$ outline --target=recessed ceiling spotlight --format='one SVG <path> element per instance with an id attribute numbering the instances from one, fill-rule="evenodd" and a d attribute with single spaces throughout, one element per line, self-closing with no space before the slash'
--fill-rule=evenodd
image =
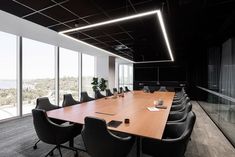
<path id="1" fill-rule="evenodd" d="M 115 44 L 114 49 L 118 51 L 119 50 L 123 50 L 130 49 L 125 45 L 116 45 Z"/>
<path id="2" fill-rule="evenodd" d="M 154 11 L 150 11 L 133 15 L 115 19 L 107 21 L 105 21 L 97 23 L 84 26 L 67 30 L 59 32 L 59 34 L 60 34 L 66 37 L 78 41 L 76 42 L 86 43 L 86 45 L 90 46 L 97 49 L 102 50 L 107 53 L 112 55 L 117 56 L 123 59 L 124 57 L 117 55 L 114 54 L 108 51 L 95 46 L 79 40 L 72 37 L 66 34 L 67 33 L 82 30 L 90 28 L 98 27 L 104 25 L 113 24 L 111 23 L 116 23 L 133 19 L 140 18 L 147 16 L 153 15 L 157 15 L 160 25 L 165 41 L 168 51 L 168 52 L 170 56 L 170 60 L 165 60 L 168 61 L 174 61 L 173 55 L 172 52 L 168 38 L 166 30 L 161 12 L 160 10 L 152 10 Z M 125 58 L 125 60 L 127 60 L 134 63 L 141 63 L 139 62 L 134 62 L 130 60 Z M 149 61 L 152 62 L 163 62 L 161 61 Z"/>

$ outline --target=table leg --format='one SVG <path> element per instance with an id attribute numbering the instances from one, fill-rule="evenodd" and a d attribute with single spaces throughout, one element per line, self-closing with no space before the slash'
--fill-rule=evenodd
<path id="1" fill-rule="evenodd" d="M 137 144 L 136 142 L 137 146 L 137 157 L 140 157 L 141 153 L 140 147 L 141 143 L 140 140 L 142 139 L 139 137 L 136 138 Z"/>

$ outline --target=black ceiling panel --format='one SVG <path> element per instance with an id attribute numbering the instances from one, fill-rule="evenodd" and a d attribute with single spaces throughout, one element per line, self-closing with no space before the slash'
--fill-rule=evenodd
<path id="1" fill-rule="evenodd" d="M 23 4 L 24 5 L 28 6 L 33 9 L 38 10 L 40 10 L 50 6 L 54 4 L 56 4 L 51 1 L 52 0 L 14 0 L 16 1 Z"/>
<path id="2" fill-rule="evenodd" d="M 53 7 L 44 11 L 41 12 L 61 22 L 69 21 L 70 20 L 77 19 L 77 16 L 76 16 L 72 14 L 68 11 L 64 10 L 65 11 L 60 11 L 64 9 L 59 6 L 54 6 L 56 7 Z"/>
<path id="3" fill-rule="evenodd" d="M 0 9 L 4 11 L 8 12 L 17 16 L 21 17 L 28 14 L 33 12 L 32 10 L 22 6 L 22 5 L 19 4 L 14 2 L 15 1 L 9 0 L 1 0 L 0 3 Z"/>
<path id="4" fill-rule="evenodd" d="M 223 41 L 234 33 L 235 21 L 235 1 L 231 0 L 221 1 L 223 0 L 208 0 L 204 1 L 184 0 L 40 0 L 36 1 L 32 0 L 0 0 L 0 9 L 9 13 L 33 22 L 59 32 L 67 29 L 79 27 L 116 18 L 118 18 L 156 9 L 161 9 L 163 14 L 165 24 L 167 28 L 168 35 L 174 55 L 183 56 L 180 54 L 190 51 L 194 46 L 209 44 L 207 45 L 216 44 Z M 148 17 L 123 22 L 75 32 L 67 33 L 71 36 L 84 41 L 111 52 L 136 61 L 161 60 L 170 59 L 161 30 L 159 26 L 157 17 Z"/>
<path id="5" fill-rule="evenodd" d="M 69 29 L 70 27 L 67 26 L 63 24 L 57 24 L 59 23 L 52 25 L 48 26 L 48 28 L 52 29 L 58 32 L 60 32 L 60 31 Z"/>
<path id="6" fill-rule="evenodd" d="M 33 22 L 41 25 L 46 27 L 52 25 L 57 24 L 57 23 L 56 21 L 45 16 L 38 13 L 35 14 L 30 16 L 29 16 L 24 19 L 26 19 Z"/>
<path id="7" fill-rule="evenodd" d="M 99 10 L 94 6 L 94 2 L 91 1 L 93 0 L 70 0 L 69 3 L 64 4 L 63 6 L 64 6 L 76 14 L 81 17 L 85 17 L 95 14 L 99 13 Z"/>

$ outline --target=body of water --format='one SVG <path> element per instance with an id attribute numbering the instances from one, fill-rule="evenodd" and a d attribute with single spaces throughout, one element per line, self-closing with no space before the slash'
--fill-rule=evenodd
<path id="1" fill-rule="evenodd" d="M 0 89 L 7 89 L 16 88 L 16 80 L 0 80 Z"/>

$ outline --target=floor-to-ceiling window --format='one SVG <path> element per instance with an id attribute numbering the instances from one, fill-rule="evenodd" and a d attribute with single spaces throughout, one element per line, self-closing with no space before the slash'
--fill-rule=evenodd
<path id="1" fill-rule="evenodd" d="M 36 99 L 40 97 L 48 97 L 52 103 L 55 103 L 55 47 L 52 45 L 47 44 L 33 40 L 25 38 L 23 38 L 22 58 L 23 66 L 23 85 L 22 89 L 23 101 L 23 114 L 30 113 L 33 108 L 35 108 L 36 104 Z"/>
<path id="2" fill-rule="evenodd" d="M 78 100 L 79 94 L 79 56 L 80 54 L 78 52 L 62 48 L 61 47 L 59 52 L 60 52 L 59 70 L 60 77 L 59 81 L 60 97 L 59 95 L 60 104 L 62 103 L 63 99 L 63 94 L 72 94 L 73 97 L 77 100 Z"/>
<path id="3" fill-rule="evenodd" d="M 90 96 L 93 96 L 94 94 L 92 88 L 92 84 L 91 86 L 92 79 L 95 75 L 95 57 L 90 55 L 84 54 L 82 54 L 82 91 L 87 91 Z"/>
<path id="4" fill-rule="evenodd" d="M 133 88 L 133 65 L 131 64 L 119 64 L 119 87 L 125 87 L 125 86 L 132 90 Z"/>
<path id="5" fill-rule="evenodd" d="M 17 72 L 16 67 L 17 59 L 16 61 L 17 51 L 16 36 L 8 33 L 0 32 L 0 120 L 3 119 L 9 118 L 17 115 Z"/>

